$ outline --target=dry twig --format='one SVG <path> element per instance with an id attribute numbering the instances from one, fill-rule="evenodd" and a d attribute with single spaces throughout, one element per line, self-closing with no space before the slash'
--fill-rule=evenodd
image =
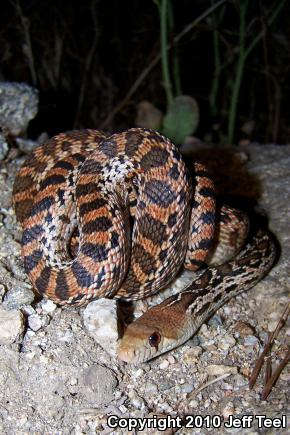
<path id="1" fill-rule="evenodd" d="M 257 360 L 251 375 L 249 382 L 249 387 L 252 389 L 257 379 L 260 372 L 265 359 L 270 352 L 270 351 L 275 339 L 282 328 L 285 324 L 290 312 L 290 301 L 286 307 L 280 318 L 278 323 L 274 331 L 270 335 L 268 339 L 267 343 L 263 351 L 260 356 Z M 290 360 L 290 348 L 285 357 L 275 370 L 271 376 L 270 373 L 270 367 L 269 362 L 270 358 L 268 357 L 267 365 L 266 369 L 264 389 L 263 388 L 262 399 L 264 400 L 268 397 L 281 372 Z"/>

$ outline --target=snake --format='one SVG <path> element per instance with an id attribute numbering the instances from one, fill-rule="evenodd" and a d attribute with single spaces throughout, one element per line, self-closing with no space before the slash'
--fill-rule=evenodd
<path id="1" fill-rule="evenodd" d="M 205 166 L 197 161 L 193 166 L 193 174 L 189 170 L 176 146 L 167 138 L 157 131 L 141 128 L 131 128 L 108 136 L 98 130 L 75 130 L 59 134 L 35 148 L 22 165 L 15 179 L 13 190 L 13 202 L 17 218 L 23 229 L 21 244 L 24 268 L 36 293 L 61 305 L 82 306 L 95 299 L 103 297 L 132 301 L 145 298 L 159 292 L 172 282 L 182 268 L 203 272 L 186 289 L 153 308 L 128 326 L 119 345 L 118 355 L 121 360 L 132 363 L 144 362 L 185 342 L 199 327 L 211 313 L 233 296 L 255 285 L 272 267 L 275 257 L 275 246 L 272 236 L 266 231 L 258 232 L 245 248 L 240 250 L 248 232 L 248 219 L 239 211 L 226 206 L 217 207 L 214 184 Z"/>

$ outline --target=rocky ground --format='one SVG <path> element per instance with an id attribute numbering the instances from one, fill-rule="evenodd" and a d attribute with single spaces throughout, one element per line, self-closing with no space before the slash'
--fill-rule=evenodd
<path id="1" fill-rule="evenodd" d="M 219 310 L 213 318 L 201 328 L 197 335 L 183 346 L 151 362 L 138 366 L 127 365 L 108 355 L 89 334 L 84 326 L 83 309 L 60 309 L 50 302 L 36 300 L 23 270 L 20 254 L 21 231 L 16 223 L 11 204 L 11 188 L 21 157 L 0 165 L 0 309 L 0 434 L 113 434 L 129 433 L 124 429 L 108 427 L 107 416 L 149 418 L 154 415 L 195 416 L 195 420 L 187 417 L 188 427 L 179 429 L 177 434 L 230 433 L 256 434 L 289 433 L 290 415 L 289 403 L 290 365 L 285 368 L 267 401 L 261 401 L 263 377 L 262 373 L 253 390 L 249 390 L 248 377 L 266 339 L 268 331 L 272 331 L 289 300 L 290 280 L 289 276 L 290 240 L 289 226 L 290 214 L 290 146 L 250 145 L 237 154 L 222 149 L 195 153 L 210 160 L 220 193 L 236 203 L 246 208 L 258 204 L 259 212 L 268 216 L 269 226 L 281 245 L 281 255 L 277 265 L 266 278 L 248 293 L 238 297 Z M 228 422 L 230 414 L 238 417 L 244 415 L 263 415 L 273 418 L 288 414 L 288 429 L 258 428 L 258 420 L 254 418 L 247 429 L 219 427 L 221 416 Z M 290 325 L 289 320 L 275 342 L 272 354 L 273 368 L 284 358 L 290 341 Z M 146 428 L 143 433 L 160 433 Z M 201 419 L 204 426 L 192 428 L 191 424 L 200 425 Z M 186 272 L 181 280 L 191 279 Z M 206 415 L 218 417 L 202 420 Z"/>

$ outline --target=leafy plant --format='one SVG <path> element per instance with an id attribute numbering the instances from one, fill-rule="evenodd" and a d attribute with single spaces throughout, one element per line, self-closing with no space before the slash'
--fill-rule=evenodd
<path id="1" fill-rule="evenodd" d="M 181 95 L 173 99 L 163 120 L 163 125 L 162 132 L 167 136 L 171 138 L 174 142 L 178 144 L 182 144 L 187 136 L 191 135 L 196 129 L 199 121 L 199 108 L 197 103 L 195 99 L 187 95 Z"/>

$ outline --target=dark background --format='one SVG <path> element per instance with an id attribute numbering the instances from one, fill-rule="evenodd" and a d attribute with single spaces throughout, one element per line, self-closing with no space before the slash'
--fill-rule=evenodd
<path id="1" fill-rule="evenodd" d="M 127 95 L 135 82 L 147 69 L 151 61 L 160 54 L 160 17 L 157 0 L 82 0 L 78 2 L 61 0 L 5 0 L 1 5 L 1 61 L 0 80 L 25 82 L 38 87 L 40 94 L 40 106 L 38 115 L 30 124 L 28 136 L 35 138 L 45 130 L 50 135 L 73 128 L 102 128 L 110 131 L 134 126 L 138 102 L 148 100 L 165 113 L 167 104 L 160 61 L 140 82 L 139 86 L 128 99 Z M 232 96 L 241 54 L 241 38 L 240 25 L 242 8 L 246 8 L 244 39 L 246 48 L 258 37 L 258 41 L 245 61 L 236 109 L 234 136 L 233 142 L 238 143 L 242 138 L 262 142 L 288 143 L 290 139 L 289 121 L 290 17 L 290 2 L 281 0 L 275 1 L 226 1 L 209 14 L 175 43 L 174 38 L 184 31 L 188 25 L 219 1 L 207 0 L 172 0 L 167 2 L 173 18 L 169 27 L 168 42 L 172 47 L 169 52 L 170 72 L 174 88 L 174 61 L 179 69 L 177 77 L 182 89 L 173 89 L 176 96 L 180 93 L 192 96 L 197 100 L 200 110 L 200 123 L 195 135 L 202 139 L 221 143 L 226 140 Z M 210 99 L 215 84 L 217 89 L 213 103 Z M 218 53 L 214 48 L 214 37 L 218 43 Z M 216 57 L 222 68 L 217 67 Z M 277 16 L 270 22 L 277 11 Z"/>

